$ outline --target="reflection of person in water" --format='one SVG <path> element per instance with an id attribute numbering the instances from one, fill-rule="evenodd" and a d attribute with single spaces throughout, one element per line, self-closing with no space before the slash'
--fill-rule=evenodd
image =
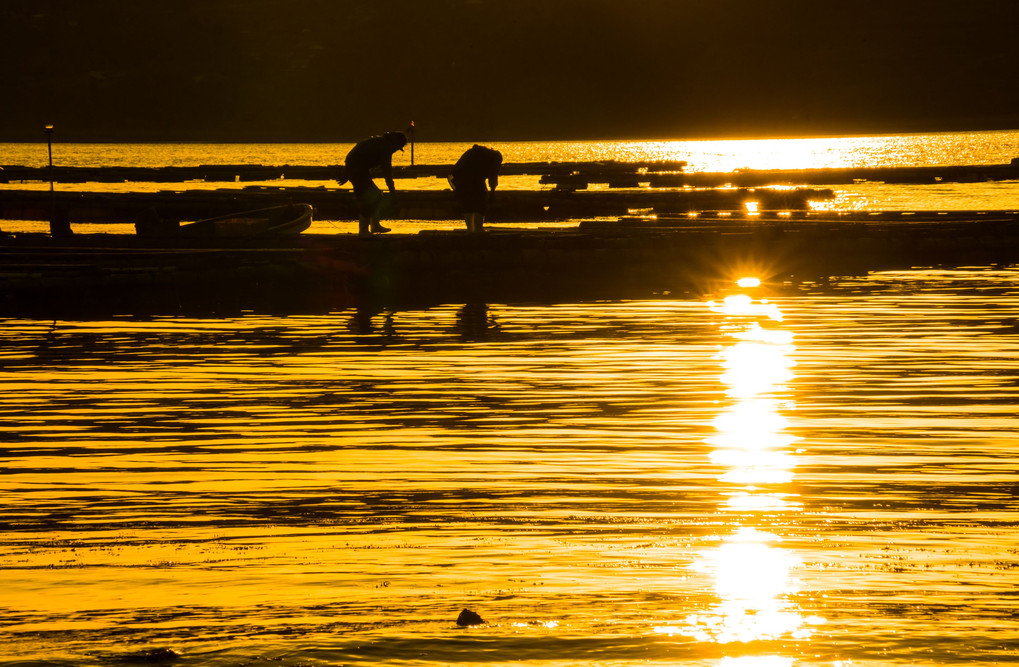
<path id="1" fill-rule="evenodd" d="M 74 235 L 70 223 L 70 218 L 68 210 L 62 207 L 55 210 L 51 216 L 50 225 L 50 232 L 52 237 L 68 237 Z"/>
<path id="2" fill-rule="evenodd" d="M 498 185 L 498 175 L 503 159 L 501 152 L 476 144 L 464 152 L 452 169 L 449 178 L 455 196 L 462 208 L 468 231 L 474 233 L 482 232 L 488 204 Z"/>
<path id="3" fill-rule="evenodd" d="M 372 319 L 383 312 L 373 308 L 358 307 L 348 322 L 348 329 L 357 337 L 356 342 L 377 344 L 379 340 L 373 337 L 378 333 L 384 341 L 396 338 L 397 334 L 394 323 L 393 312 L 386 312 L 382 323 L 381 330 L 377 331 Z"/>
<path id="4" fill-rule="evenodd" d="M 359 220 L 359 234 L 384 233 L 391 230 L 380 225 L 384 200 L 383 193 L 374 182 L 369 170 L 380 167 L 390 194 L 395 194 L 395 186 L 392 175 L 392 155 L 398 150 L 402 151 L 407 142 L 406 136 L 400 132 L 389 132 L 383 135 L 370 137 L 356 144 L 348 153 L 345 160 L 345 179 L 339 182 L 350 181 L 357 201 Z"/>
<path id="5" fill-rule="evenodd" d="M 456 328 L 462 338 L 467 341 L 488 339 L 490 334 L 498 331 L 499 326 L 489 312 L 487 304 L 479 303 L 466 303 L 458 313 Z"/>

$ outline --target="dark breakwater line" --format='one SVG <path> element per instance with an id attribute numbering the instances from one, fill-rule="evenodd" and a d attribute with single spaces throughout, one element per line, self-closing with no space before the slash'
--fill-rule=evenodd
<path id="1" fill-rule="evenodd" d="M 252 186 L 241 189 L 111 193 L 82 192 L 0 191 L 0 219 L 19 220 L 50 220 L 57 210 L 71 223 L 132 223 L 143 216 L 153 214 L 164 220 L 198 220 L 242 211 L 303 202 L 314 207 L 316 220 L 356 220 L 358 216 L 356 200 L 349 190 L 303 187 L 299 188 Z M 501 190 L 495 195 L 487 216 L 490 222 L 551 222 L 589 217 L 622 216 L 637 210 L 667 214 L 692 211 L 717 210 L 743 210 L 747 202 L 754 201 L 760 210 L 807 210 L 810 202 L 832 199 L 835 194 L 829 190 L 708 189 L 704 190 L 635 190 L 625 191 Z M 460 207 L 449 190 L 404 190 L 388 201 L 385 218 L 397 220 L 463 220 Z"/>
<path id="2" fill-rule="evenodd" d="M 373 236 L 309 234 L 277 239 L 155 239 L 129 235 L 83 235 L 60 239 L 41 234 L 14 235 L 0 240 L 0 313 L 49 317 L 96 313 L 231 313 L 252 309 L 268 313 L 321 312 L 352 307 L 391 308 L 454 302 L 546 302 L 616 298 L 639 298 L 701 291 L 704 285 L 749 274 L 773 281 L 806 281 L 913 267 L 1006 264 L 1019 263 L 1019 223 L 1013 214 L 910 223 L 845 219 L 791 220 L 703 219 L 625 220 L 615 223 L 591 221 L 569 230 L 495 230 L 479 236 L 457 231 Z"/>
<path id="3" fill-rule="evenodd" d="M 606 184 L 612 187 L 716 187 L 728 184 L 741 187 L 793 184 L 828 185 L 866 181 L 905 184 L 958 183 L 1019 179 L 1019 157 L 1006 164 L 978 165 L 956 165 L 753 170 L 743 169 L 732 172 L 686 172 L 686 161 L 619 162 L 615 161 L 506 163 L 500 171 L 503 176 L 539 176 L 540 182 L 566 188 L 585 188 L 591 184 Z M 339 181 L 346 177 L 343 165 L 205 165 L 170 167 L 32 167 L 5 165 L 0 168 L 0 183 L 53 180 L 57 183 L 178 182 L 192 181 L 217 182 L 243 182 L 281 180 Z M 393 169 L 395 179 L 444 178 L 449 175 L 451 165 L 400 165 Z"/>
<path id="4" fill-rule="evenodd" d="M 0 169 L 0 183 L 53 180 L 58 183 L 113 182 L 180 182 L 192 180 L 211 182 L 238 182 L 292 179 L 303 180 L 344 180 L 346 167 L 340 165 L 311 166 L 299 165 L 214 165 L 147 167 L 72 167 L 55 165 L 51 167 L 28 167 L 16 165 L 2 165 Z M 586 174 L 598 179 L 607 175 L 654 174 L 681 172 L 686 166 L 686 161 L 641 161 L 631 162 L 602 161 L 598 162 L 540 162 L 504 163 L 499 174 L 506 176 L 538 176 L 563 177 Z M 421 165 L 394 165 L 393 174 L 395 179 L 447 178 L 453 165 Z"/>

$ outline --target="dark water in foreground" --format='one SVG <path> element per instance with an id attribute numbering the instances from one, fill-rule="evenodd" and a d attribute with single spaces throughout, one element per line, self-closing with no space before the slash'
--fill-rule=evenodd
<path id="1" fill-rule="evenodd" d="M 171 318 L 86 322 L 7 320 L 0 329 L 0 466 L 0 664 L 110 665 L 158 661 L 178 653 L 180 665 L 694 664 L 723 666 L 1000 664 L 1019 661 L 1019 434 L 1019 268 L 887 273 L 825 285 L 737 288 L 686 300 L 441 307 L 358 320 L 355 313 L 206 320 Z M 485 624 L 461 629 L 454 621 L 464 607 L 479 612 Z"/>

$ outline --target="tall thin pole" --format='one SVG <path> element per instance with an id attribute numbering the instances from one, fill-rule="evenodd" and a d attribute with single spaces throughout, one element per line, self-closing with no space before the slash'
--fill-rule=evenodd
<path id="1" fill-rule="evenodd" d="M 47 137 L 48 149 L 48 171 L 50 183 L 50 205 L 51 213 L 50 217 L 52 222 L 53 218 L 55 205 L 54 182 L 52 151 L 52 137 L 54 130 L 54 125 L 46 125 L 44 131 Z"/>
<path id="2" fill-rule="evenodd" d="M 45 125 L 44 131 L 47 136 L 48 148 L 48 159 L 50 179 L 51 191 L 53 190 L 53 178 L 52 169 L 53 165 L 52 158 L 52 137 L 54 130 L 54 125 Z"/>
<path id="3" fill-rule="evenodd" d="M 416 134 L 414 121 L 412 119 L 410 126 L 410 131 L 411 153 L 411 166 L 415 165 L 414 164 L 414 150 L 415 134 Z"/>

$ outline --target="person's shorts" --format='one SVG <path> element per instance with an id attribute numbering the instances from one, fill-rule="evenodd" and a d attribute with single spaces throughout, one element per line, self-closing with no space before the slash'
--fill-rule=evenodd
<path id="1" fill-rule="evenodd" d="M 383 197 L 383 193 L 371 177 L 367 175 L 358 175 L 354 174 L 350 179 L 353 188 L 353 192 L 357 200 L 359 213 L 369 215 L 375 213 L 382 203 Z"/>

